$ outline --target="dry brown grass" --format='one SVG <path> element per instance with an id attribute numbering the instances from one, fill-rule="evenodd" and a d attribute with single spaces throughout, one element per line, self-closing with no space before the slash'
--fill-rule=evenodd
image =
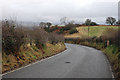
<path id="1" fill-rule="evenodd" d="M 116 26 L 90 26 L 89 33 L 89 37 L 95 37 L 93 36 L 99 37 L 103 34 L 104 34 L 105 31 L 110 28 L 112 29 L 116 29 L 117 31 L 118 27 Z M 68 34 L 63 37 L 68 38 L 84 38 L 88 37 L 88 27 L 86 26 L 83 26 L 75 28 L 79 31 L 77 32 L 79 33 L 71 34 L 72 35 Z"/>
<path id="2" fill-rule="evenodd" d="M 88 31 L 83 27 L 78 27 L 76 28 L 78 32 L 79 33 L 70 34 L 63 36 L 66 38 L 82 38 L 84 35 L 84 37 L 87 36 Z"/>
<path id="3" fill-rule="evenodd" d="M 20 49 L 19 55 L 20 56 L 16 57 L 13 55 L 12 54 L 8 55 L 7 56 L 4 52 L 2 57 L 3 58 L 2 61 L 2 73 L 15 69 L 25 65 L 29 64 L 38 60 L 40 60 L 44 58 L 46 58 L 50 56 L 54 55 L 64 50 L 65 50 L 65 45 L 63 43 L 59 43 L 54 45 L 49 43 L 46 43 L 46 47 L 42 49 L 45 51 L 45 54 L 42 54 L 41 50 L 37 48 L 37 47 L 33 45 L 34 46 L 29 46 L 25 48 L 22 46 Z"/>

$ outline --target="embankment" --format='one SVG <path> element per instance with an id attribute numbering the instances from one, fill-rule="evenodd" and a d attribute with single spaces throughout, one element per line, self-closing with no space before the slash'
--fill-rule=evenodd
<path id="1" fill-rule="evenodd" d="M 28 43 L 27 47 L 22 46 L 20 49 L 19 53 L 16 53 L 20 56 L 15 56 L 12 54 L 7 55 L 4 53 L 3 52 L 2 59 L 2 73 L 8 72 L 9 71 L 14 70 L 16 69 L 24 66 L 39 60 L 52 56 L 61 52 L 65 50 L 66 48 L 64 44 L 65 43 L 60 42 L 56 44 L 45 43 L 47 44 L 43 47 L 42 46 L 42 50 L 38 49 L 35 45 L 29 45 Z"/>

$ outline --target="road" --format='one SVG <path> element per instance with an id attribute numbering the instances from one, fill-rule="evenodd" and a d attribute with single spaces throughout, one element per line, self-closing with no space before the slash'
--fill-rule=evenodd
<path id="1" fill-rule="evenodd" d="M 71 44 L 66 44 L 67 50 L 64 51 L 60 53 L 59 54 L 52 57 L 38 62 L 34 64 L 16 71 L 9 73 L 3 76 L 3 78 L 112 78 L 112 72 L 110 71 L 110 67 L 107 59 L 105 55 L 100 51 L 93 48 L 83 46 L 79 45 Z"/>

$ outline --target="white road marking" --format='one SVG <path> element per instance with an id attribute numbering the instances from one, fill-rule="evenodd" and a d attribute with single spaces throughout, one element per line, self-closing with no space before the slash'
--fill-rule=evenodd
<path id="1" fill-rule="evenodd" d="M 49 57 L 51 57 L 46 58 L 39 61 L 36 61 L 36 62 L 27 65 L 16 69 L 18 69 L 13 70 L 0 75 L 1 76 L 1 75 L 3 76 L 8 74 L 22 69 L 38 63 L 52 58 L 61 55 L 61 53 L 63 53 L 65 51 L 62 52 L 57 54 Z M 65 50 L 66 51 L 66 50 Z"/>

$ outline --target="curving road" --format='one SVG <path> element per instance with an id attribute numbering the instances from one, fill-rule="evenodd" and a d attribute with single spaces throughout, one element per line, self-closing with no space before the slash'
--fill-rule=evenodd
<path id="1" fill-rule="evenodd" d="M 112 78 L 112 72 L 110 70 L 109 64 L 107 59 L 105 55 L 100 51 L 93 48 L 82 46 L 80 45 L 66 44 L 67 50 L 64 51 L 59 54 L 54 56 L 38 62 L 29 66 L 13 72 L 7 74 L 2 77 L 4 78 Z"/>

